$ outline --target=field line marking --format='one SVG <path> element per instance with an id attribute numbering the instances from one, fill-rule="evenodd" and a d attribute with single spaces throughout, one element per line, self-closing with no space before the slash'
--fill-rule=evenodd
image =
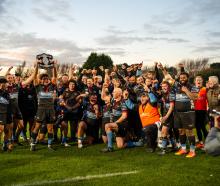
<path id="1" fill-rule="evenodd" d="M 57 183 L 62 183 L 78 181 L 89 180 L 94 179 L 98 179 L 102 178 L 118 176 L 124 175 L 135 174 L 136 174 L 140 171 L 135 170 L 134 171 L 122 172 L 111 173 L 96 175 L 79 176 L 71 178 L 64 179 L 60 180 L 42 181 L 29 183 L 13 184 L 10 186 L 26 186 L 43 185 Z"/>

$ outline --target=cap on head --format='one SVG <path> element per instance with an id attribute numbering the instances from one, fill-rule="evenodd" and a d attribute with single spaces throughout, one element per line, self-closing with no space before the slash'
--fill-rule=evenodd
<path id="1" fill-rule="evenodd" d="M 7 81 L 5 77 L 4 76 L 0 76 L 0 83 L 7 83 Z"/>
<path id="2" fill-rule="evenodd" d="M 144 92 L 141 93 L 140 96 L 148 96 L 148 93 L 144 91 Z"/>

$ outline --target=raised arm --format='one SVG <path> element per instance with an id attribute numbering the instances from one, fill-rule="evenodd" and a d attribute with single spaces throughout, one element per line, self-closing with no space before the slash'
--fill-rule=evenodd
<path id="1" fill-rule="evenodd" d="M 141 76 L 142 75 L 142 71 L 143 61 L 139 64 L 138 65 L 136 73 L 136 77 Z"/>
<path id="2" fill-rule="evenodd" d="M 110 80 L 109 71 L 109 69 L 105 69 L 105 73 L 104 82 L 108 82 L 106 81 Z"/>
<path id="3" fill-rule="evenodd" d="M 159 62 L 157 66 L 162 72 L 165 78 L 165 76 L 169 73 L 167 71 L 160 62 Z"/>
<path id="4" fill-rule="evenodd" d="M 76 66 L 74 65 L 73 64 L 71 68 L 70 66 L 69 73 L 68 74 L 69 80 L 73 79 L 73 75 L 76 69 Z"/>
<path id="5" fill-rule="evenodd" d="M 106 95 L 106 90 L 108 87 L 107 83 L 104 83 L 102 88 L 101 97 L 102 100 L 105 101 L 107 94 Z"/>
<path id="6" fill-rule="evenodd" d="M 163 76 L 162 78 L 159 72 L 158 66 L 158 62 L 155 62 L 155 74 L 156 78 L 160 84 L 162 82 Z"/>
<path id="7" fill-rule="evenodd" d="M 13 67 L 14 66 L 10 66 L 7 71 L 5 75 L 5 77 L 10 74 L 10 72 Z"/>
<path id="8" fill-rule="evenodd" d="M 36 77 L 38 73 L 38 63 L 36 61 L 35 65 L 35 68 L 33 74 L 32 72 L 31 76 L 29 76 L 26 80 L 21 82 L 22 85 L 27 85 L 31 83 Z"/>
<path id="9" fill-rule="evenodd" d="M 158 68 L 161 69 L 164 77 L 164 80 L 168 81 L 172 81 L 174 84 L 175 80 L 175 79 L 172 78 L 172 77 L 168 72 L 163 66 L 161 63 L 158 63 Z"/>
<path id="10" fill-rule="evenodd" d="M 58 60 L 54 61 L 54 65 L 52 75 L 52 83 L 55 84 L 56 84 L 57 80 L 57 61 Z"/>

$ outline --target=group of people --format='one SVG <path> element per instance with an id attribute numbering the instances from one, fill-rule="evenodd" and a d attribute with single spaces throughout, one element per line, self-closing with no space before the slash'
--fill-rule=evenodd
<path id="1" fill-rule="evenodd" d="M 188 158 L 192 158 L 196 156 L 196 149 L 204 149 L 204 143 L 210 129 L 215 128 L 220 129 L 219 116 L 209 116 L 208 112 L 216 111 L 220 111 L 220 88 L 217 76 L 210 76 L 205 85 L 202 76 L 198 75 L 194 78 L 194 83 L 190 84 L 189 79 L 189 74 L 184 70 L 184 66 L 180 65 L 179 73 L 175 77 L 164 68 L 161 63 L 156 62 L 154 70 L 145 72 L 142 71 L 143 63 L 130 65 L 124 64 L 119 67 L 115 66 L 111 69 L 106 69 L 102 66 L 97 69 L 83 69 L 77 74 L 74 66 L 65 74 L 57 74 L 57 63 L 49 70 L 53 73 L 39 73 L 39 61 L 37 60 L 34 66 L 33 72 L 25 77 L 21 74 L 10 74 L 12 67 L 10 67 L 4 77 L 0 77 L 0 139 L 2 139 L 2 151 L 12 150 L 14 145 L 22 145 L 21 136 L 24 141 L 28 141 L 28 134 L 29 136 L 30 150 L 35 152 L 37 143 L 43 143 L 47 139 L 48 149 L 54 151 L 53 144 L 59 142 L 65 147 L 69 147 L 72 142 L 77 143 L 78 148 L 82 148 L 87 145 L 103 142 L 106 144 L 106 148 L 100 150 L 105 153 L 114 151 L 114 141 L 118 149 L 142 146 L 146 146 L 147 151 L 154 153 L 159 146 L 158 154 L 162 155 L 175 151 L 175 155 L 184 155 Z M 196 127 L 196 136 L 194 129 Z"/>

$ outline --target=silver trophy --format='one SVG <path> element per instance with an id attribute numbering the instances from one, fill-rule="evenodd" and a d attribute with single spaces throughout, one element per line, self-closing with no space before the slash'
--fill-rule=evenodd
<path id="1" fill-rule="evenodd" d="M 44 69 L 53 68 L 54 66 L 53 56 L 49 54 L 43 53 L 38 55 L 37 54 L 36 59 L 40 62 L 39 64 L 39 68 Z"/>

